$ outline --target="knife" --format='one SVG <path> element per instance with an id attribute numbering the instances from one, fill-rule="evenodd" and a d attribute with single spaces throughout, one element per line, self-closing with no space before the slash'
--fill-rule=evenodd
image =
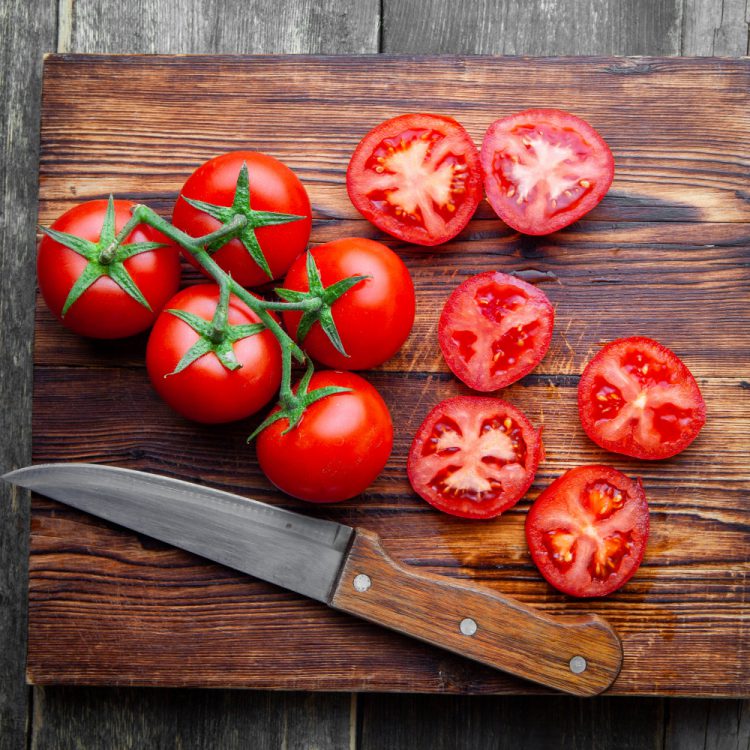
<path id="1" fill-rule="evenodd" d="M 599 694 L 612 684 L 622 666 L 621 642 L 607 622 L 598 616 L 553 617 L 487 588 L 417 571 L 390 558 L 373 532 L 303 515 L 212 488 L 146 472 L 88 463 L 39 464 L 5 473 L 1 478 L 73 507 L 316 600 L 340 610 L 525 679 L 575 695 L 586 696 Z"/>

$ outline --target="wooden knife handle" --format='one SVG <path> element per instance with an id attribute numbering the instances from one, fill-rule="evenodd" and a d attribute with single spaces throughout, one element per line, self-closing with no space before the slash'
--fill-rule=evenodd
<path id="1" fill-rule="evenodd" d="M 490 590 L 439 576 L 415 572 L 391 559 L 382 547 L 379 538 L 371 532 L 358 530 L 331 602 L 333 607 L 501 670 L 571 694 L 589 696 L 599 694 L 612 684 L 621 669 L 622 649 L 619 638 L 605 620 L 594 615 L 559 618 L 544 614 L 511 598 L 501 596 Z"/>

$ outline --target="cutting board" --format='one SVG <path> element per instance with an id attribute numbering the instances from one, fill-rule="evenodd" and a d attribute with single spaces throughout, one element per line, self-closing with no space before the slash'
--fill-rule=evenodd
<path id="1" fill-rule="evenodd" d="M 266 151 L 294 168 L 308 189 L 314 209 L 313 244 L 351 235 L 381 239 L 399 253 L 411 270 L 419 296 L 414 331 L 399 355 L 365 376 L 383 393 L 395 420 L 395 448 L 386 468 L 367 493 L 343 504 L 314 507 L 283 496 L 266 482 L 245 439 L 259 420 L 215 427 L 198 426 L 175 415 L 154 395 L 144 369 L 145 336 L 110 344 L 79 339 L 57 324 L 39 301 L 36 316 L 33 461 L 92 461 L 145 470 L 208 484 L 290 509 L 376 531 L 394 558 L 425 571 L 477 582 L 553 614 L 593 612 L 607 618 L 623 638 L 624 665 L 612 694 L 735 695 L 750 694 L 749 562 L 750 557 L 748 323 L 750 319 L 750 61 L 711 59 L 304 57 L 118 57 L 54 56 L 44 62 L 39 221 L 45 226 L 78 202 L 110 195 L 146 203 L 168 217 L 179 188 L 196 165 L 221 152 L 240 148 Z M 28 678 L 33 683 L 223 686 L 290 689 L 501 693 L 536 692 L 537 687 L 333 611 L 322 605 L 36 496 L 33 501 L 30 576 Z M 616 180 L 600 205 L 580 222 L 548 237 L 522 237 L 494 216 L 486 202 L 456 240 L 436 248 L 417 248 L 384 236 L 357 214 L 345 193 L 345 169 L 355 144 L 375 124 L 398 113 L 428 111 L 456 116 L 479 143 L 490 122 L 526 107 L 567 109 L 590 121 L 611 145 L 616 161 Z M 415 429 L 438 400 L 470 392 L 450 374 L 437 348 L 436 325 L 444 301 L 460 280 L 489 269 L 518 273 L 539 282 L 556 307 L 556 327 L 549 354 L 533 373 L 501 393 L 543 427 L 547 455 L 526 498 L 498 519 L 484 523 L 438 513 L 412 493 L 406 478 L 405 459 Z M 536 572 L 526 548 L 522 526 L 529 506 L 545 486 L 570 467 L 605 462 L 643 481 L 650 502 L 652 530 L 644 563 L 625 588 L 603 600 L 578 601 L 553 591 Z M 690 449 L 670 460 L 647 463 L 604 452 L 585 438 L 576 413 L 576 385 L 582 368 L 604 341 L 636 334 L 651 335 L 676 351 L 695 374 L 707 402 L 707 425 Z"/>

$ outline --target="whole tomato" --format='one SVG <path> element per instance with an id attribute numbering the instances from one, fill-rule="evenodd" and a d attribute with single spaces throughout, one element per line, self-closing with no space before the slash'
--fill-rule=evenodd
<path id="1" fill-rule="evenodd" d="M 363 492 L 382 471 L 390 455 L 393 442 L 393 426 L 388 408 L 377 390 L 360 376 L 348 372 L 320 371 L 312 374 L 309 391 L 327 386 L 341 386 L 352 390 L 327 396 L 311 404 L 306 410 L 297 425 L 285 433 L 290 424 L 287 418 L 281 418 L 264 429 L 258 436 L 256 445 L 259 465 L 270 481 L 284 492 L 299 499 L 321 503 L 342 501 Z"/>
<path id="2" fill-rule="evenodd" d="M 227 334 L 234 356 L 241 367 L 231 370 L 224 365 L 215 351 L 209 350 L 175 373 L 184 357 L 205 338 L 186 321 L 174 314 L 171 310 L 196 316 L 210 325 L 220 298 L 219 287 L 213 284 L 203 284 L 185 288 L 172 298 L 158 318 L 149 337 L 146 354 L 147 370 L 154 387 L 161 397 L 176 411 L 189 419 L 204 423 L 222 423 L 242 419 L 254 413 L 269 402 L 279 388 L 281 377 L 281 354 L 279 344 L 268 328 L 238 339 L 246 331 L 239 328 L 259 324 L 259 318 L 245 303 L 233 296 L 229 297 Z"/>
<path id="3" fill-rule="evenodd" d="M 258 286 L 283 275 L 297 256 L 306 248 L 312 224 L 310 202 L 302 183 L 288 167 L 269 155 L 250 151 L 235 151 L 212 158 L 197 169 L 184 184 L 174 208 L 172 222 L 179 229 L 194 237 L 206 235 L 218 229 L 236 213 L 243 213 L 248 219 L 248 225 L 239 238 L 233 239 L 217 248 L 208 247 L 218 265 L 243 286 Z M 189 252 L 185 257 L 198 268 Z"/>
<path id="4" fill-rule="evenodd" d="M 331 316 L 347 356 L 336 349 L 318 321 L 313 324 L 300 344 L 314 359 L 332 368 L 352 370 L 369 369 L 389 359 L 401 348 L 411 331 L 415 313 L 414 287 L 408 269 L 398 255 L 383 244 L 365 238 L 345 238 L 314 247 L 311 252 L 322 287 L 327 288 L 351 276 L 367 276 L 322 310 L 322 314 Z M 310 291 L 306 256 L 300 256 L 292 265 L 284 281 L 284 290 Z M 284 311 L 283 318 L 288 330 L 294 335 L 299 329 L 302 313 L 298 311 Z"/>
<path id="5" fill-rule="evenodd" d="M 67 327 L 79 335 L 104 339 L 115 339 L 133 335 L 149 328 L 165 303 L 178 290 L 180 275 L 179 251 L 166 237 L 147 225 L 141 223 L 129 234 L 111 259 L 102 263 L 102 254 L 129 220 L 134 203 L 123 200 L 94 200 L 77 205 L 58 218 L 41 240 L 37 260 L 37 275 L 41 294 L 52 313 Z M 77 283 L 80 287 L 70 295 Z"/>

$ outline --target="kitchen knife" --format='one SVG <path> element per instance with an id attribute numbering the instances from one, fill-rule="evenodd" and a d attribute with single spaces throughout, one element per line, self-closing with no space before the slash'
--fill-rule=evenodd
<path id="1" fill-rule="evenodd" d="M 419 572 L 388 557 L 375 533 L 313 518 L 236 495 L 176 479 L 128 469 L 85 463 L 59 463 L 31 466 L 4 474 L 3 479 L 94 515 L 314 599 L 341 610 L 498 669 L 568 693 L 585 696 L 598 694 L 611 685 L 621 668 L 622 652 L 620 640 L 604 619 L 591 615 L 555 618 L 491 590 L 459 580 Z"/>

